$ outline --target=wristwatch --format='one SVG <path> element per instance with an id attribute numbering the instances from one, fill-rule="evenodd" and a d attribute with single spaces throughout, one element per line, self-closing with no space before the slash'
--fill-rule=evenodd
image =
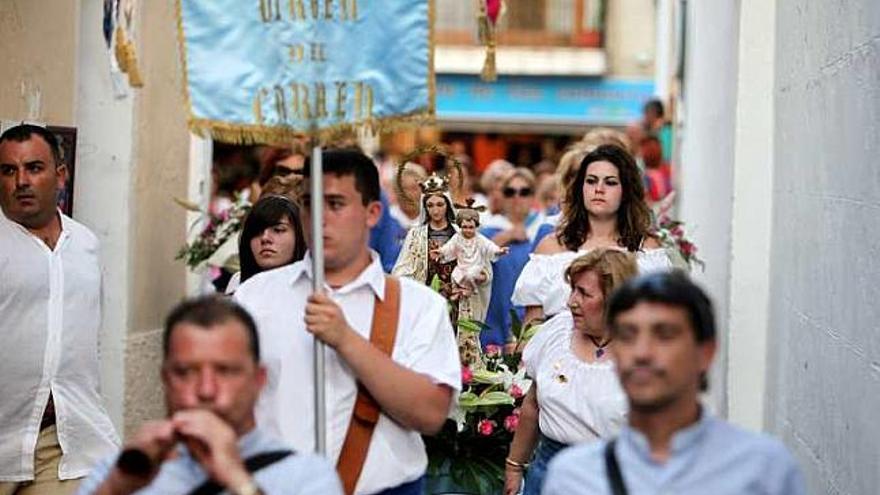
<path id="1" fill-rule="evenodd" d="M 231 490 L 232 495 L 261 495 L 262 491 L 261 490 L 252 477 L 249 480 L 235 487 Z"/>

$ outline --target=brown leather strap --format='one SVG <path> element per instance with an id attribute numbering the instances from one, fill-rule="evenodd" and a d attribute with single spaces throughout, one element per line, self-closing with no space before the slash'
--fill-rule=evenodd
<path id="1" fill-rule="evenodd" d="M 380 414 L 380 407 L 364 386 L 358 381 L 358 392 L 353 413 L 336 467 L 347 495 L 353 494 L 364 465 L 371 438 Z M 400 283 L 397 278 L 386 276 L 384 301 L 376 298 L 374 308 L 370 337 L 371 344 L 387 355 L 391 356 L 397 331 L 400 302 Z"/>

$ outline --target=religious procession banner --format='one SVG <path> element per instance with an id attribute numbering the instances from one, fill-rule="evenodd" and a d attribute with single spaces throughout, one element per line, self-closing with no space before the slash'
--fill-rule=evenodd
<path id="1" fill-rule="evenodd" d="M 177 0 L 179 40 L 191 130 L 201 135 L 208 134 L 220 141 L 238 143 L 287 143 L 304 134 L 324 133 L 364 125 L 380 131 L 402 124 L 419 124 L 429 121 L 434 114 L 433 31 L 433 0 Z"/>

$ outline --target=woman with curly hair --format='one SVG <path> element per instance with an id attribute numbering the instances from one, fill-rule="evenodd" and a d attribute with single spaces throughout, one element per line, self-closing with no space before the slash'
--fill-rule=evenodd
<path id="1" fill-rule="evenodd" d="M 635 253 L 640 273 L 672 268 L 672 256 L 651 233 L 652 220 L 651 211 L 645 201 L 643 182 L 635 161 L 628 151 L 614 144 L 604 144 L 585 155 L 574 181 L 566 192 L 562 216 L 553 236 L 547 236 L 539 244 L 518 279 L 512 299 L 514 304 L 526 306 L 525 322 L 555 315 L 564 309 L 571 289 L 563 282 L 564 269 L 575 258 L 597 248 L 614 248 Z"/>

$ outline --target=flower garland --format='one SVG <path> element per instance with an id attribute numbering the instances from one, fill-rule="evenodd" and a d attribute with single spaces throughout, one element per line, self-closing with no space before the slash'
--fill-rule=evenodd
<path id="1" fill-rule="evenodd" d="M 695 243 L 688 238 L 684 222 L 672 218 L 669 213 L 675 203 L 676 193 L 672 191 L 656 205 L 653 214 L 653 224 L 651 230 L 651 234 L 657 237 L 663 246 L 678 253 L 691 271 L 695 264 L 705 271 L 705 263 L 697 255 L 698 249 Z"/>
<path id="2" fill-rule="evenodd" d="M 193 228 L 202 222 L 206 225 L 197 236 L 181 248 L 175 259 L 183 260 L 191 270 L 196 270 L 208 260 L 228 241 L 239 234 L 243 227 L 243 222 L 252 205 L 242 196 L 237 196 L 231 206 L 217 214 L 209 212 L 203 212 L 203 217 L 194 223 Z M 198 208 L 178 200 L 178 204 L 191 211 L 201 212 Z"/>
<path id="3" fill-rule="evenodd" d="M 660 241 L 663 245 L 676 250 L 691 269 L 696 265 L 705 271 L 705 262 L 697 256 L 698 248 L 687 236 L 684 222 L 674 219 L 664 214 L 658 218 L 652 232 Z"/>

